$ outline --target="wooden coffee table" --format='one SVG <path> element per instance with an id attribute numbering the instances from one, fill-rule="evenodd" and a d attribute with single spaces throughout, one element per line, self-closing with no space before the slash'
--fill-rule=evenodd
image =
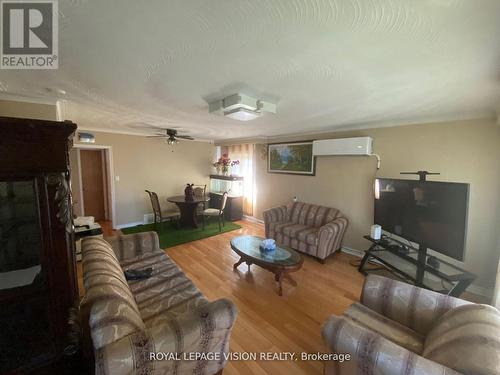
<path id="1" fill-rule="evenodd" d="M 279 289 L 278 295 L 282 296 L 282 283 L 283 279 L 287 279 L 292 285 L 297 286 L 297 283 L 291 277 L 289 273 L 299 270 L 303 264 L 303 259 L 299 253 L 285 246 L 279 245 L 274 252 L 270 253 L 262 252 L 259 247 L 264 239 L 259 236 L 240 236 L 236 237 L 231 240 L 231 248 L 240 256 L 240 260 L 234 264 L 233 269 L 236 270 L 239 265 L 244 262 L 248 265 L 249 271 L 252 264 L 257 265 L 275 274 L 275 281 L 278 283 Z"/>

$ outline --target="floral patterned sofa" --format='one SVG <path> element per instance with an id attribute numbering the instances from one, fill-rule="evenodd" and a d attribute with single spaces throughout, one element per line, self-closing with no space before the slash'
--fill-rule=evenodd
<path id="1" fill-rule="evenodd" d="M 322 330 L 323 338 L 331 352 L 350 355 L 350 360 L 338 361 L 326 361 L 325 374 L 336 375 L 369 375 L 373 374 L 388 375 L 441 375 L 464 374 L 487 375 L 500 374 L 500 312 L 492 306 L 473 303 L 372 274 L 366 278 L 359 303 L 352 304 L 341 317 L 331 316 L 325 323 Z"/>
<path id="2" fill-rule="evenodd" d="M 221 372 L 226 363 L 224 354 L 228 353 L 229 339 L 237 312 L 233 303 L 225 298 L 210 303 L 159 246 L 158 236 L 154 231 L 103 239 L 92 237 L 82 240 L 83 274 L 86 294 L 81 304 L 82 321 L 89 323 L 87 329 L 93 344 L 96 374 L 213 374 Z M 152 277 L 143 280 L 127 281 L 122 270 L 153 268 Z M 218 353 L 218 357 L 202 356 L 194 358 L 195 353 Z M 159 356 L 155 353 L 175 353 L 172 357 Z"/>
<path id="3" fill-rule="evenodd" d="M 294 249 L 313 256 L 323 262 L 331 254 L 340 249 L 345 231 L 348 225 L 348 220 L 338 209 L 300 202 L 293 202 L 291 204 L 274 208 L 264 211 L 263 216 L 264 218 L 266 238 L 273 238 L 279 243 L 290 247 Z"/>

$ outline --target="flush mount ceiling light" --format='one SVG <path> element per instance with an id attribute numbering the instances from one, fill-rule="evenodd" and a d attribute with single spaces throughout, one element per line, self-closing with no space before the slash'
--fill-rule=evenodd
<path id="1" fill-rule="evenodd" d="M 222 115 L 240 121 L 247 121 L 255 119 L 261 116 L 265 112 L 272 113 L 276 113 L 276 106 L 275 104 L 258 99 L 242 94 L 233 94 L 221 100 L 219 100 L 209 103 L 209 112 Z"/>

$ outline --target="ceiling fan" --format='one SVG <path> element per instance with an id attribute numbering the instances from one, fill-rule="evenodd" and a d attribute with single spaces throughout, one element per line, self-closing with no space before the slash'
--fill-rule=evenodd
<path id="1" fill-rule="evenodd" d="M 167 143 L 170 145 L 172 145 L 176 144 L 180 141 L 178 139 L 190 140 L 194 140 L 194 138 L 188 135 L 181 135 L 177 134 L 177 130 L 175 129 L 162 129 L 166 132 L 162 133 L 156 133 L 158 134 L 152 136 L 148 136 L 148 138 L 165 138 Z"/>

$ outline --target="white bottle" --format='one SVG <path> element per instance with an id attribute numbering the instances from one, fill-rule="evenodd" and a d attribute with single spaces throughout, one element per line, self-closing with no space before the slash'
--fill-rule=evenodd
<path id="1" fill-rule="evenodd" d="M 379 225 L 376 224 L 371 226 L 371 235 L 370 233 L 371 238 L 376 240 L 380 240 L 382 232 L 382 229 L 380 225 Z"/>

